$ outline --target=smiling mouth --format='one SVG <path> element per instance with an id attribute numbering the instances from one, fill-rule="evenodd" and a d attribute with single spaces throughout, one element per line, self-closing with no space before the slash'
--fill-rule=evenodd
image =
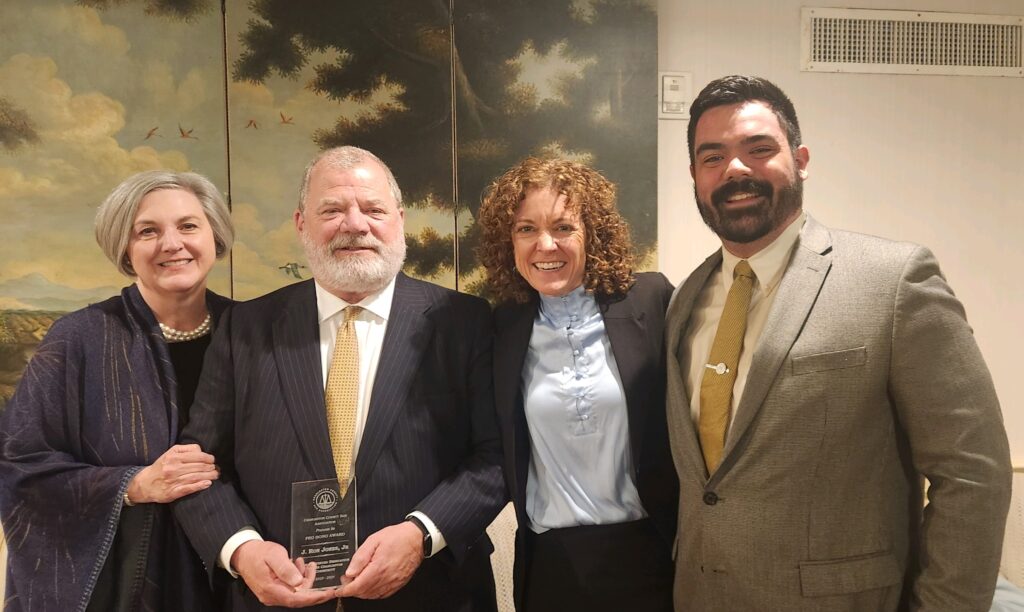
<path id="1" fill-rule="evenodd" d="M 185 259 L 179 259 L 162 262 L 158 265 L 164 268 L 176 268 L 184 266 L 193 261 L 193 258 L 187 258 Z"/>
<path id="2" fill-rule="evenodd" d="M 370 246 L 346 246 L 342 247 L 337 247 L 332 251 L 336 253 L 349 254 L 354 254 L 367 252 L 376 253 L 376 249 Z"/>
<path id="3" fill-rule="evenodd" d="M 536 268 L 543 271 L 552 271 L 560 269 L 567 264 L 564 262 L 537 262 L 532 265 Z"/>
<path id="4" fill-rule="evenodd" d="M 730 203 L 735 202 L 762 197 L 758 194 L 747 192 L 742 192 L 731 195 L 725 201 Z"/>
<path id="5" fill-rule="evenodd" d="M 727 207 L 744 208 L 759 205 L 765 200 L 772 200 L 773 190 L 771 184 L 766 181 L 750 178 L 734 182 L 730 182 L 713 191 L 710 198 L 712 204 L 717 207 Z"/>

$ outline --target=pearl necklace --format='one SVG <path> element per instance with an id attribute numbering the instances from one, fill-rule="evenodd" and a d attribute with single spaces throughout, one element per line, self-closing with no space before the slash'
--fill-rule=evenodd
<path id="1" fill-rule="evenodd" d="M 196 328 L 190 331 L 180 331 L 159 322 L 159 326 L 167 342 L 172 343 L 190 341 L 201 337 L 209 333 L 211 329 L 211 317 L 208 313 L 202 323 Z"/>

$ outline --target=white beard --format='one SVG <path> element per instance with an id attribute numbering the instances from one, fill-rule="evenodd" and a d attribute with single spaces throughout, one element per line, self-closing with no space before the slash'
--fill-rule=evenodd
<path id="1" fill-rule="evenodd" d="M 340 234 L 327 245 L 316 244 L 306 232 L 301 232 L 301 239 L 310 268 L 315 279 L 325 288 L 333 292 L 369 294 L 374 293 L 382 289 L 401 271 L 406 254 L 406 246 L 403 234 L 391 244 L 384 243 L 369 234 L 361 236 L 350 234 Z M 362 255 L 349 257 L 334 257 L 334 250 L 347 247 L 364 247 L 373 249 L 375 254 L 371 256 Z"/>

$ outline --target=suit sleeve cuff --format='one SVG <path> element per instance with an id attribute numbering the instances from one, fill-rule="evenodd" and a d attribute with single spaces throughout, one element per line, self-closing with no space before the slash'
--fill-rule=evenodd
<path id="1" fill-rule="evenodd" d="M 257 531 L 250 527 L 244 527 L 229 538 L 222 547 L 218 560 L 218 564 L 229 572 L 232 578 L 238 578 L 239 574 L 230 566 L 230 561 L 235 551 L 244 543 L 248 541 L 257 540 L 262 541 L 263 539 Z"/>
<path id="2" fill-rule="evenodd" d="M 415 517 L 426 527 L 431 536 L 432 547 L 430 551 L 425 551 L 425 557 L 428 558 L 438 553 L 446 547 L 446 542 L 443 536 L 432 520 L 420 511 L 414 511 L 405 516 L 405 518 Z"/>

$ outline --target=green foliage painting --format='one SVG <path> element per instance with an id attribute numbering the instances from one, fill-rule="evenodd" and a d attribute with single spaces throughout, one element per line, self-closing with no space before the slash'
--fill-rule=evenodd
<path id="1" fill-rule="evenodd" d="M 481 292 L 480 273 L 473 252 L 478 237 L 473 222 L 483 191 L 498 174 L 526 155 L 565 155 L 591 163 L 619 185 L 620 201 L 642 256 L 651 256 L 656 245 L 656 17 L 651 0 L 251 0 L 4 0 L 0 5 L 0 204 L 5 220 L 0 233 L 0 405 L 7 401 L 33 348 L 57 315 L 115 294 L 127 282 L 100 253 L 91 235 L 94 209 L 113 185 L 132 172 L 161 167 L 205 173 L 229 196 L 239 238 L 229 260 L 216 266 L 210 287 L 241 300 L 309 276 L 292 222 L 302 168 L 319 149 L 349 143 L 374 151 L 391 166 L 403 188 L 407 210 L 408 273 L 466 291 Z"/>

